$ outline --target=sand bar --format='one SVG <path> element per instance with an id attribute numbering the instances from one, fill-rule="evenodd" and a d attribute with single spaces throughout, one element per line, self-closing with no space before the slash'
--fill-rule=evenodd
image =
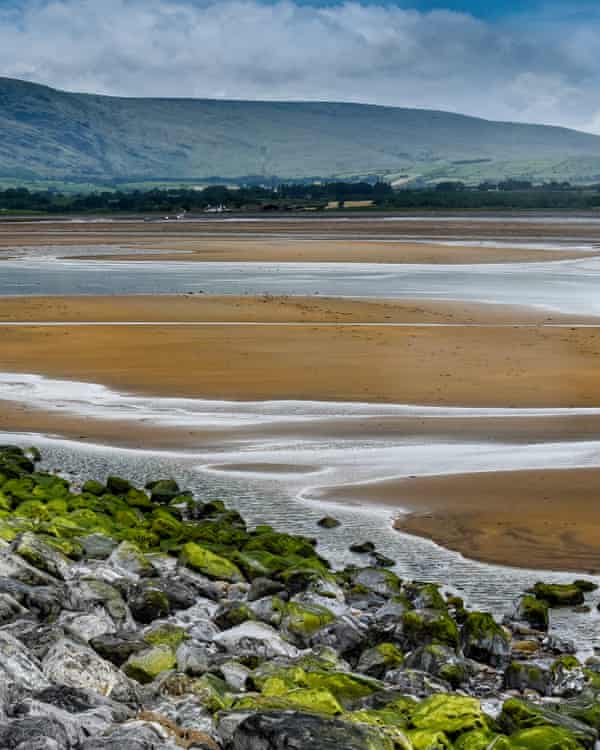
<path id="1" fill-rule="evenodd" d="M 354 502 L 364 501 L 390 505 L 408 512 L 399 518 L 396 525 L 401 530 L 432 539 L 444 546 L 458 551 L 471 558 L 523 567 L 600 572 L 600 529 L 597 499 L 600 493 L 600 469 L 489 472 L 438 477 L 418 477 L 344 488 L 337 488 L 323 494 L 327 499 Z"/>
<path id="2" fill-rule="evenodd" d="M 362 315 L 362 302 L 341 302 L 338 310 L 332 300 L 312 301 L 306 315 L 316 325 L 275 327 L 236 325 L 201 327 L 180 326 L 118 327 L 34 326 L 0 328 L 1 366 L 3 371 L 39 373 L 53 377 L 98 382 L 120 390 L 147 394 L 241 400 L 281 399 L 359 401 L 467 406 L 529 407 L 600 407 L 600 330 L 596 328 L 488 327 L 389 327 L 319 326 L 316 321 L 343 312 L 345 324 L 394 307 L 392 303 L 368 303 Z M 285 321 L 302 313 L 302 303 L 260 298 L 248 312 L 268 321 L 271 311 Z M 81 320 L 77 298 L 70 301 L 45 301 L 44 316 L 54 321 L 60 308 L 69 320 Z M 98 307 L 112 308 L 111 315 L 124 320 L 131 310 L 118 310 L 120 305 L 140 304 L 114 298 L 82 308 L 97 320 Z M 6 300 L 3 314 L 21 320 L 20 300 Z M 151 308 L 161 321 L 170 305 L 169 298 L 157 298 Z M 440 315 L 443 305 L 435 307 L 436 320 L 457 322 L 454 311 Z M 38 301 L 23 300 L 23 314 L 35 318 L 32 307 Z M 400 303 L 395 314 L 402 318 L 408 308 Z M 219 315 L 228 301 L 216 298 Z M 421 304 L 412 315 L 422 321 Z M 210 300 L 201 299 L 200 306 L 210 306 Z"/>
<path id="3" fill-rule="evenodd" d="M 0 223 L 0 256 L 10 257 L 10 249 L 37 246 L 101 246 L 122 247 L 123 252 L 111 256 L 112 260 L 146 260 L 292 262 L 352 262 L 462 264 L 559 260 L 589 257 L 589 252 L 570 248 L 562 239 L 564 235 L 556 232 L 554 227 L 545 225 L 516 225 L 509 222 L 472 224 L 404 223 L 380 220 L 341 222 L 322 220 L 301 219 L 296 221 L 242 222 L 165 223 L 125 222 L 101 223 Z M 598 228 L 591 229 L 575 226 L 570 243 L 592 245 L 598 236 Z M 557 243 L 565 247 L 551 250 L 518 246 L 520 240 Z M 508 247 L 471 247 L 467 241 L 497 239 Z M 160 250 L 160 254 L 142 254 L 139 249 Z M 439 243 L 448 239 L 458 243 L 452 246 Z M 103 257 L 99 247 L 97 258 Z M 128 249 L 136 250 L 136 254 L 128 253 Z"/>

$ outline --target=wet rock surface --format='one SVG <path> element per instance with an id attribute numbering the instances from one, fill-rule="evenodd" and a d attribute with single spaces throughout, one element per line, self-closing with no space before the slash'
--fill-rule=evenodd
<path id="1" fill-rule="evenodd" d="M 32 454 L 10 445 L 0 449 L 0 747 L 18 750 L 159 750 L 287 750 L 313 747 L 322 750 L 572 750 L 594 748 L 600 728 L 600 668 L 597 658 L 582 664 L 572 655 L 573 645 L 548 636 L 549 614 L 554 607 L 581 607 L 595 584 L 584 580 L 561 586 L 539 583 L 516 602 L 512 616 L 500 624 L 488 613 L 467 610 L 459 598 L 445 595 L 431 582 L 403 581 L 365 544 L 365 566 L 334 570 L 318 553 L 313 539 L 284 534 L 266 525 L 248 529 L 243 518 L 216 499 L 205 502 L 182 490 L 174 479 L 159 479 L 142 489 L 117 476 L 73 486 L 60 477 L 36 470 Z"/>

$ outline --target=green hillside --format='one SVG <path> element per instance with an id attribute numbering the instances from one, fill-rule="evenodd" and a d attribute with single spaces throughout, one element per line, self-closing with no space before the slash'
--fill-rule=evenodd
<path id="1" fill-rule="evenodd" d="M 391 180 L 409 178 L 479 180 L 489 178 L 569 179 L 575 182 L 600 181 L 600 137 L 561 128 L 496 122 L 442 112 L 339 103 L 279 102 L 173 99 L 132 99 L 68 93 L 17 80 L 0 78 L 0 182 L 65 181 L 107 183 L 116 180 L 147 183 L 164 180 L 200 181 L 215 177 L 233 181 L 248 175 L 294 179 L 313 177 L 355 177 L 378 174 Z"/>

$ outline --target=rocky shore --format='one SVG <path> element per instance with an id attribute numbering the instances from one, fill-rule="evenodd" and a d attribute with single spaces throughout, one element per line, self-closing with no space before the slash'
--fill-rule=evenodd
<path id="1" fill-rule="evenodd" d="M 0 748 L 15 750 L 305 750 L 593 750 L 600 730 L 600 658 L 578 662 L 575 644 L 559 641 L 547 632 L 553 607 L 586 607 L 585 595 L 595 584 L 580 579 L 571 585 L 538 585 L 515 601 L 513 616 L 498 624 L 490 614 L 468 610 L 462 601 L 430 583 L 401 581 L 391 569 L 393 562 L 367 542 L 358 550 L 366 564 L 337 571 L 317 553 L 315 540 L 281 533 L 267 525 L 249 529 L 241 516 L 218 500 L 195 498 L 172 479 L 159 479 L 142 489 L 119 477 L 73 485 L 58 475 L 36 470 L 38 451 L 8 446 L 0 447 Z M 338 523 L 327 517 L 315 531 L 324 535 Z"/>

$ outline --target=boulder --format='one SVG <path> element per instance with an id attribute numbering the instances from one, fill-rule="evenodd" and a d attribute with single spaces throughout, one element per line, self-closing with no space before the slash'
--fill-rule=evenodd
<path id="1" fill-rule="evenodd" d="M 318 521 L 318 525 L 322 528 L 329 529 L 333 529 L 338 527 L 341 525 L 340 521 L 330 516 L 327 516 L 322 518 Z"/>
<path id="2" fill-rule="evenodd" d="M 546 601 L 538 599 L 530 595 L 524 595 L 517 600 L 513 616 L 516 621 L 523 622 L 540 631 L 547 631 L 549 626 L 549 618 L 548 605 Z"/>
<path id="3" fill-rule="evenodd" d="M 426 672 L 447 682 L 455 689 L 465 682 L 468 676 L 465 661 L 457 655 L 455 651 L 444 645 L 434 643 L 415 649 L 407 655 L 404 663 L 406 668 Z"/>
<path id="4" fill-rule="evenodd" d="M 132 614 L 136 621 L 147 625 L 157 619 L 168 616 L 170 612 L 170 607 L 167 595 L 157 586 L 147 582 L 142 582 L 133 587 L 128 599 L 128 604 Z"/>
<path id="5" fill-rule="evenodd" d="M 132 576 L 146 578 L 155 577 L 159 574 L 152 564 L 136 545 L 131 542 L 123 541 L 111 554 L 108 560 L 110 566 L 128 576 Z"/>

